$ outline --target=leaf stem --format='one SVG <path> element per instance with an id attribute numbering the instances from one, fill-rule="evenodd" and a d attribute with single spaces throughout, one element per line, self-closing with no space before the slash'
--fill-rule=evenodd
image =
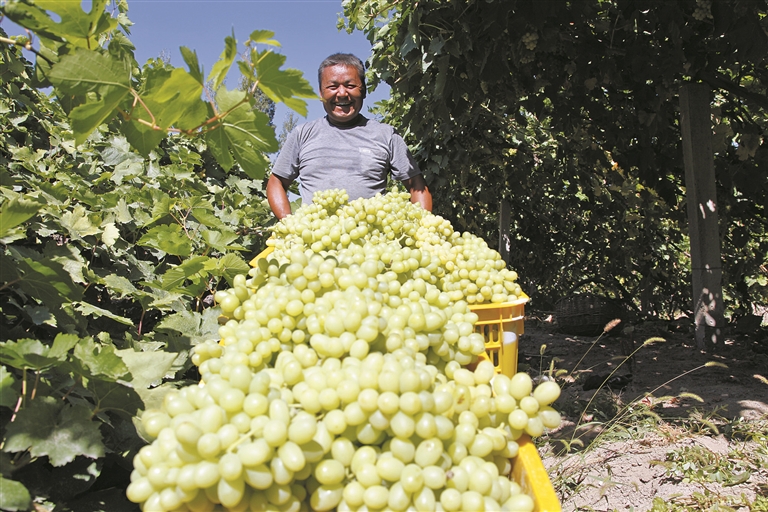
<path id="1" fill-rule="evenodd" d="M 30 35 L 27 42 L 25 43 L 9 38 L 4 37 L 0 37 L 0 43 L 4 43 L 19 46 L 33 53 L 38 57 L 46 61 L 48 64 L 52 65 L 55 63 L 41 53 L 32 46 L 32 35 L 28 29 L 27 32 Z"/>

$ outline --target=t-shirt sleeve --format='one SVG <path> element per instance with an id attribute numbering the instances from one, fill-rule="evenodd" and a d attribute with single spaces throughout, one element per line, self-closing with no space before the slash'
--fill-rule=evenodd
<path id="1" fill-rule="evenodd" d="M 300 149 L 299 138 L 299 128 L 297 127 L 289 133 L 281 149 L 276 158 L 272 168 L 272 174 L 282 178 L 288 179 L 293 181 L 297 179 L 299 175 L 299 153 Z"/>
<path id="2" fill-rule="evenodd" d="M 390 150 L 392 155 L 391 168 L 391 173 L 394 178 L 401 181 L 411 178 L 422 173 L 421 172 L 415 160 L 402 137 L 398 133 L 393 133 L 390 142 Z"/>

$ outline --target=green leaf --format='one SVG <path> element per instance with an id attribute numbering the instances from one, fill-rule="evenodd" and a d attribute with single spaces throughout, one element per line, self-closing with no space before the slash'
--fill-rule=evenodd
<path id="1" fill-rule="evenodd" d="M 28 450 L 33 457 L 47 456 L 52 466 L 62 466 L 74 460 L 76 456 L 83 455 L 94 459 L 105 456 L 105 449 L 97 422 L 91 421 L 92 411 L 84 405 L 70 406 L 52 397 L 40 397 L 32 401 L 18 412 L 14 422 L 8 424 L 6 432 L 6 441 L 2 451 L 13 453 Z"/>
<path id="2" fill-rule="evenodd" d="M 253 64 L 256 70 L 259 87 L 269 98 L 276 102 L 282 102 L 301 115 L 306 117 L 307 109 L 306 102 L 296 98 L 304 98 L 317 99 L 317 96 L 309 82 L 305 79 L 300 71 L 293 69 L 279 70 L 287 58 L 283 55 L 268 50 L 259 53 Z"/>
<path id="3" fill-rule="evenodd" d="M 190 75 L 197 80 L 200 84 L 204 83 L 203 73 L 200 66 L 196 51 L 190 49 L 186 47 L 182 46 L 180 50 L 183 59 L 188 66 Z"/>
<path id="4" fill-rule="evenodd" d="M 51 356 L 50 348 L 39 341 L 34 339 L 25 338 L 14 341 L 9 341 L 0 343 L 0 362 L 7 365 L 21 370 L 26 369 L 37 370 L 41 370 L 56 366 L 63 362 L 65 358 L 56 353 Z"/>
<path id="5" fill-rule="evenodd" d="M 55 338 L 53 343 L 47 355 L 60 361 L 63 361 L 67 358 L 69 351 L 73 349 L 79 343 L 80 339 L 77 335 L 73 334 L 58 333 Z"/>
<path id="6" fill-rule="evenodd" d="M 233 245 L 230 243 L 238 238 L 238 235 L 232 231 L 205 230 L 206 231 L 202 231 L 201 235 L 206 244 L 223 253 L 232 250 L 246 250 L 243 246 L 237 244 Z"/>
<path id="7" fill-rule="evenodd" d="M 40 203 L 28 200 L 20 197 L 21 198 L 15 198 L 3 204 L 0 210 L 0 238 L 3 238 L 10 233 L 11 230 L 25 222 L 34 216 L 42 206 Z"/>
<path id="8" fill-rule="evenodd" d="M 109 222 L 104 225 L 101 238 L 103 243 L 108 247 L 114 246 L 116 241 L 120 239 L 120 231 L 116 226 L 114 222 Z"/>
<path id="9" fill-rule="evenodd" d="M 116 109 L 128 92 L 122 88 L 104 85 L 98 92 L 98 96 L 94 99 L 89 95 L 86 103 L 77 106 L 70 113 L 70 118 L 73 131 L 75 135 L 75 142 L 77 145 L 82 144 L 95 129 L 104 122 L 111 120 Z"/>
<path id="10" fill-rule="evenodd" d="M 116 351 L 128 368 L 132 377 L 129 383 L 141 396 L 143 391 L 151 387 L 159 385 L 166 376 L 173 364 L 178 354 L 161 350 L 153 352 L 141 351 L 136 351 L 131 349 Z"/>
<path id="11" fill-rule="evenodd" d="M 119 357 L 115 353 L 114 346 L 95 342 L 92 338 L 82 338 L 75 347 L 74 352 L 75 359 L 79 364 L 88 369 L 91 375 L 102 375 L 114 380 L 116 380 L 128 373 L 128 369 Z"/>
<path id="12" fill-rule="evenodd" d="M 235 162 L 230 151 L 228 137 L 224 129 L 220 127 L 219 128 L 207 131 L 204 133 L 204 137 L 209 149 L 213 155 L 216 161 L 224 170 L 229 171 L 234 166 Z"/>
<path id="13" fill-rule="evenodd" d="M 229 155 L 230 150 L 236 161 L 247 175 L 254 179 L 260 179 L 264 177 L 269 161 L 263 152 L 274 152 L 278 148 L 273 127 L 269 125 L 269 118 L 261 112 L 253 110 L 245 100 L 245 93 L 241 91 L 232 91 L 220 90 L 216 97 L 220 110 L 227 113 L 217 128 L 207 134 L 216 133 L 210 140 L 206 135 L 206 139 L 211 145 L 216 147 L 214 153 L 220 165 L 228 171 L 231 167 L 231 157 L 226 156 L 225 161 L 219 160 L 219 156 Z M 224 163 L 230 163 L 229 168 Z"/>
<path id="14" fill-rule="evenodd" d="M 88 212 L 83 205 L 77 204 L 72 211 L 68 211 L 62 214 L 60 221 L 62 227 L 67 229 L 71 238 L 78 239 L 82 239 L 87 236 L 96 234 L 100 231 L 99 227 L 93 224 L 88 216 Z"/>
<path id="15" fill-rule="evenodd" d="M 143 400 L 136 390 L 121 382 L 117 382 L 99 379 L 92 379 L 88 381 L 87 389 L 91 392 L 96 403 L 96 411 L 99 412 L 109 410 L 120 414 L 129 418 L 134 416 L 144 405 Z M 121 364 L 124 364 L 121 358 Z"/>
<path id="16" fill-rule="evenodd" d="M 149 88 L 140 95 L 144 106 L 137 106 L 132 113 L 137 119 L 141 119 L 153 125 L 153 129 L 164 132 L 184 116 L 184 129 L 196 127 L 205 120 L 205 106 L 201 98 L 203 87 L 194 77 L 181 68 L 175 68 L 170 73 L 164 69 L 151 68 L 146 71 Z"/>
<path id="17" fill-rule="evenodd" d="M 266 44 L 279 47 L 281 46 L 279 42 L 270 38 L 273 38 L 275 34 L 273 31 L 267 30 L 254 30 L 249 37 L 249 41 L 254 43 L 261 44 Z"/>
<path id="18" fill-rule="evenodd" d="M 187 257 L 191 255 L 192 251 L 192 242 L 177 223 L 170 225 L 163 225 L 154 227 L 145 233 L 137 243 L 137 245 L 153 247 L 172 255 Z"/>
<path id="19" fill-rule="evenodd" d="M 247 262 L 238 255 L 234 253 L 228 253 L 219 259 L 219 271 L 232 286 L 234 277 L 239 274 L 247 274 L 251 267 L 249 266 Z"/>
<path id="20" fill-rule="evenodd" d="M 19 397 L 19 393 L 15 386 L 16 380 L 12 373 L 9 372 L 5 366 L 0 366 L 0 405 L 12 409 L 15 407 Z"/>
<path id="21" fill-rule="evenodd" d="M 213 308 L 204 309 L 203 314 L 187 310 L 170 315 L 163 319 L 156 327 L 156 331 L 172 330 L 177 332 L 184 336 L 190 345 L 196 345 L 207 340 L 217 338 L 219 329 L 218 318 L 219 314 L 217 309 Z"/>
<path id="22" fill-rule="evenodd" d="M 31 497 L 29 492 L 23 484 L 17 481 L 4 478 L 0 475 L 0 510 L 12 512 L 29 510 L 31 503 Z"/>
<path id="23" fill-rule="evenodd" d="M 67 94 L 82 96 L 89 92 L 99 91 L 104 86 L 123 90 L 124 94 L 128 94 L 131 88 L 131 78 L 130 69 L 121 61 L 114 59 L 109 55 L 83 49 L 77 49 L 71 54 L 65 55 L 52 69 L 49 77 L 54 86 Z"/>
<path id="24" fill-rule="evenodd" d="M 75 302 L 74 305 L 75 310 L 86 316 L 90 316 L 94 318 L 106 317 L 124 325 L 133 326 L 135 322 L 128 318 L 115 314 L 108 310 L 98 307 L 86 302 Z"/>
<path id="25" fill-rule="evenodd" d="M 185 282 L 189 279 L 205 271 L 211 258 L 204 256 L 198 256 L 187 259 L 181 264 L 167 271 L 162 277 L 162 289 L 169 291 L 182 291 Z"/>
<path id="26" fill-rule="evenodd" d="M 73 284 L 71 278 L 61 264 L 53 261 L 40 262 L 25 258 L 16 262 L 17 268 L 22 275 L 19 285 L 25 292 L 52 308 L 56 308 L 64 302 L 79 300 L 82 295 L 82 289 Z"/>
<path id="27" fill-rule="evenodd" d="M 129 280 L 124 277 L 114 274 L 106 275 L 103 280 L 104 284 L 106 285 L 110 292 L 115 292 L 119 295 L 115 298 L 121 299 L 133 295 L 139 291 Z"/>
<path id="28" fill-rule="evenodd" d="M 34 5 L 20 2 L 4 2 L 5 14 L 12 20 L 22 26 L 28 28 L 40 36 L 59 41 L 66 41 L 73 45 L 85 48 L 97 48 L 99 35 L 114 29 L 117 25 L 117 19 L 112 18 L 106 10 L 109 0 L 95 0 L 91 2 L 91 9 L 90 13 L 85 13 L 79 2 L 63 2 L 59 0 L 36 0 Z M 60 21 L 56 23 L 44 10 L 52 11 L 57 14 Z"/>
<path id="29" fill-rule="evenodd" d="M 218 60 L 213 66 L 211 72 L 208 76 L 208 81 L 212 82 L 212 89 L 215 91 L 219 89 L 237 55 L 237 43 L 233 35 L 225 37 L 225 48 Z"/>
<path id="30" fill-rule="evenodd" d="M 53 66 L 49 74 L 49 79 L 61 95 L 71 95 L 82 98 L 84 102 L 73 109 L 70 114 L 76 145 L 84 142 L 91 132 L 103 122 L 110 119 L 118 106 L 131 91 L 130 68 L 122 62 L 110 56 L 83 49 L 78 49 L 71 54 L 63 56 L 60 61 Z"/>
<path id="31" fill-rule="evenodd" d="M 147 158 L 150 154 L 160 143 L 166 137 L 166 133 L 141 123 L 135 119 L 121 123 L 120 130 L 133 148 L 140 153 L 143 157 Z"/>

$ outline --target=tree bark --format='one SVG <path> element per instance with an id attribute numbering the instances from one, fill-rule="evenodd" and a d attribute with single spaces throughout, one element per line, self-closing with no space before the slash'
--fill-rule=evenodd
<path id="1" fill-rule="evenodd" d="M 720 348 L 724 319 L 723 314 L 722 273 L 712 138 L 712 128 L 710 108 L 710 89 L 708 85 L 691 83 L 682 86 L 680 93 L 681 126 L 690 237 L 693 299 L 692 303 L 694 315 L 696 345 L 699 349 Z"/>

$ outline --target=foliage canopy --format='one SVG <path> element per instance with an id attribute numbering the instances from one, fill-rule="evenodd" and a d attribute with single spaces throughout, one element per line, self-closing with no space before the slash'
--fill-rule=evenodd
<path id="1" fill-rule="evenodd" d="M 435 196 L 436 210 L 460 227 L 493 239 L 497 232 L 496 219 L 500 199 L 512 203 L 512 231 L 516 239 L 510 264 L 519 272 L 536 305 L 543 310 L 573 291 L 597 290 L 657 316 L 691 310 L 686 206 L 677 92 L 684 83 L 703 82 L 712 88 L 712 112 L 725 290 L 731 313 L 745 313 L 752 304 L 766 303 L 766 256 L 768 252 L 768 145 L 764 142 L 768 123 L 768 20 L 765 0 L 596 0 L 573 2 L 535 2 L 507 0 L 429 1 L 345 0 L 346 29 L 364 31 L 374 47 L 370 61 L 371 84 L 383 80 L 391 86 L 391 98 L 380 105 L 386 120 L 400 127 L 413 148 Z"/>
<path id="2" fill-rule="evenodd" d="M 261 190 L 270 152 L 279 146 L 267 113 L 280 101 L 303 115 L 314 92 L 298 71 L 281 69 L 285 57 L 275 53 L 271 31 L 255 30 L 245 42 L 246 58 L 239 60 L 234 36 L 225 38 L 223 53 L 205 78 L 193 50 L 181 49 L 188 69 L 176 68 L 157 58 L 140 65 L 134 60 L 126 2 L 117 2 L 112 13 L 106 0 L 94 0 L 89 13 L 77 2 L 0 2 L 0 13 L 35 33 L 33 42 L 24 36 L 10 37 L 0 28 L 0 352 L 0 429 L 2 433 L 0 510 L 29 510 L 33 502 L 59 510 L 112 511 L 131 508 L 124 495 L 135 452 L 143 443 L 133 422 L 142 410 L 159 404 L 170 389 L 200 380 L 189 358 L 191 346 L 218 336 L 218 309 L 212 308 L 214 293 L 250 268 L 246 260 L 261 249 L 272 217 Z M 223 83 L 224 76 L 237 65 L 246 86 L 229 91 Z M 22 46 L 37 53 L 34 67 L 22 57 Z M 50 97 L 39 89 L 51 87 Z"/>

